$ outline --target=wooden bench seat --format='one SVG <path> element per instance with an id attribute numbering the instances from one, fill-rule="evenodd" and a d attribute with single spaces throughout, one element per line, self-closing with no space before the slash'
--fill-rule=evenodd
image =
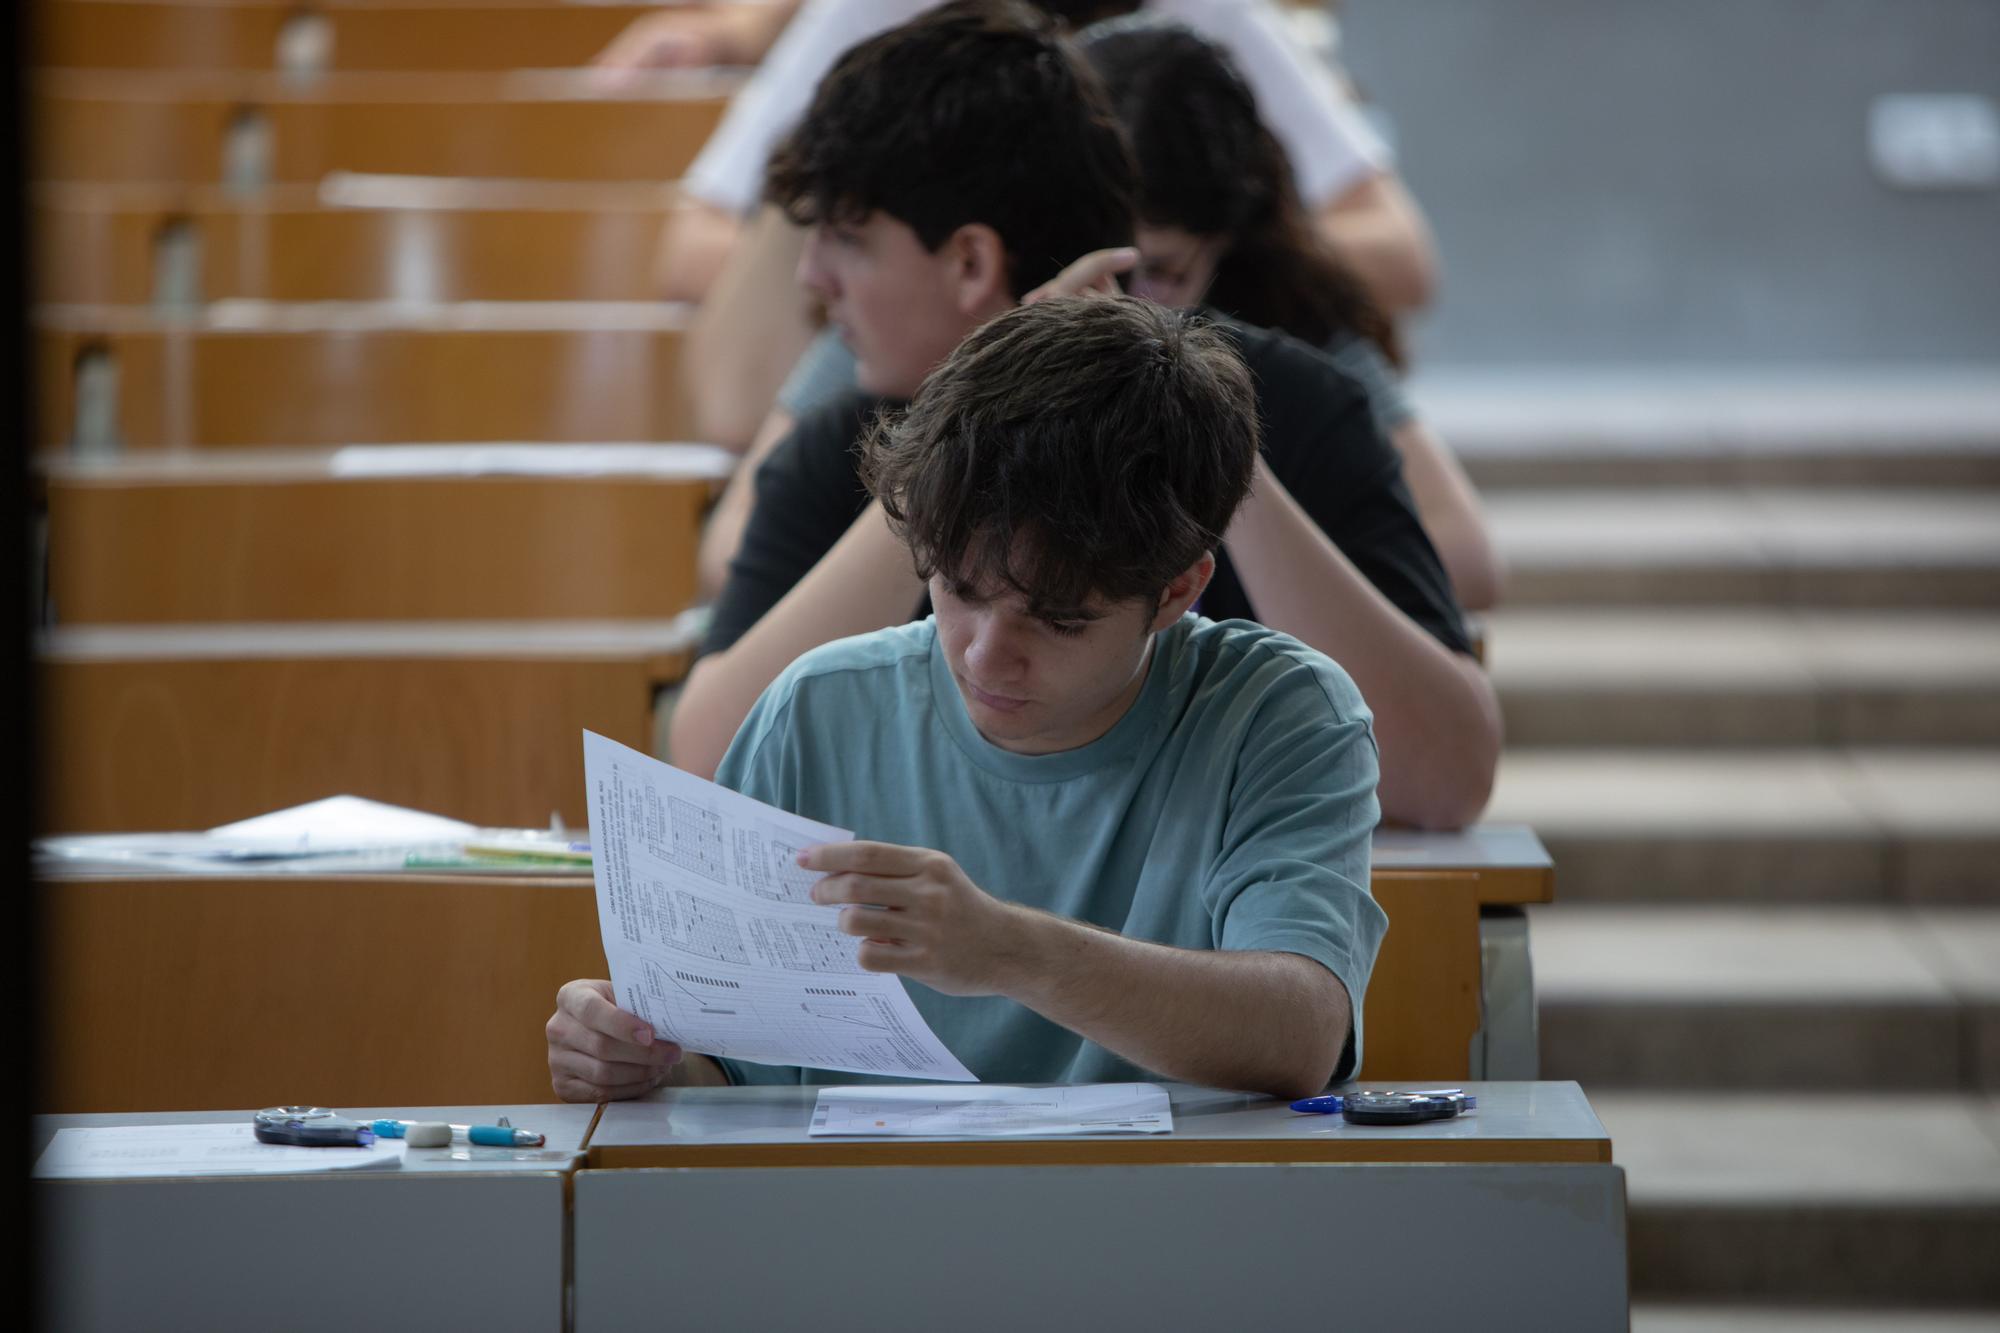
<path id="1" fill-rule="evenodd" d="M 131 448 L 489 441 L 652 441 L 686 439 L 689 426 L 679 364 L 685 309 L 660 303 L 392 305 L 219 303 L 182 317 L 131 307 L 43 307 L 36 311 L 39 418 L 44 446 L 84 444 Z M 115 372 L 115 403 L 95 425 L 78 422 L 79 368 L 91 360 Z"/>
<path id="2" fill-rule="evenodd" d="M 722 450 L 660 448 L 645 451 L 578 449 L 575 475 L 466 475 L 450 461 L 427 461 L 410 475 L 379 475 L 363 451 L 291 451 L 125 457 L 100 463 L 51 459 L 40 472 L 48 510 L 48 591 L 56 619 L 64 625 L 373 620 L 619 619 L 671 617 L 694 602 L 695 560 L 702 515 L 732 461 Z M 437 460 L 437 450 L 400 450 L 394 460 Z M 650 474 L 624 456 L 636 452 L 649 461 Z M 600 460 L 609 471 L 591 473 L 582 460 Z"/>
<path id="3" fill-rule="evenodd" d="M 436 178 L 334 177 L 322 186 L 277 186 L 249 198 L 221 187 L 45 185 L 32 192 L 36 300 L 46 303 L 110 305 L 180 304 L 235 299 L 287 301 L 648 301 L 656 296 L 652 271 L 661 229 L 678 197 L 672 186 L 586 183 L 478 182 Z"/>
<path id="4" fill-rule="evenodd" d="M 546 0 L 482 0 L 471 4 L 422 0 L 418 3 L 340 3 L 312 7 L 318 31 L 291 30 L 289 43 L 281 40 L 302 9 L 296 0 L 203 0 L 199 3 L 162 3 L 157 0 L 48 0 L 37 6 L 35 62 L 43 66 L 105 69 L 300 70 L 488 70 L 584 66 L 634 20 L 657 9 L 655 5 L 550 3 Z"/>
<path id="5" fill-rule="evenodd" d="M 35 179 L 73 181 L 219 183 L 242 187 L 317 180 L 334 171 L 581 181 L 665 182 L 678 179 L 712 131 L 736 82 L 717 75 L 661 73 L 615 95 L 596 91 L 583 72 L 336 74 L 303 84 L 275 75 L 49 71 L 35 77 L 29 114 Z"/>
<path id="6" fill-rule="evenodd" d="M 44 828 L 69 832 L 203 829 L 340 791 L 442 813 L 481 825 L 545 827 L 553 811 L 578 828 L 586 822 L 581 735 L 586 728 L 640 749 L 650 748 L 655 691 L 684 674 L 693 638 L 677 621 L 583 624 L 359 624 L 71 628 L 45 632 L 38 644 L 43 765 L 38 815 Z"/>

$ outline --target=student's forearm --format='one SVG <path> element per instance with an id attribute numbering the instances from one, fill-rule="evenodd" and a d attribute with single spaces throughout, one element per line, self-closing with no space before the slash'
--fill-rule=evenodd
<path id="1" fill-rule="evenodd" d="M 1337 1065 L 1351 1021 L 1351 1004 L 1344 985 L 1320 964 L 1299 954 L 1179 949 L 1133 939 L 1030 909 L 1012 906 L 1014 972 L 1001 993 L 1143 1068 L 1173 1080 L 1294 1098 L 1312 1095 L 1327 1086 Z"/>
<path id="2" fill-rule="evenodd" d="M 668 743 L 674 764 L 705 777 L 713 775 L 741 723 L 765 688 L 804 652 L 834 640 L 905 622 L 922 597 L 924 586 L 914 573 L 909 550 L 890 530 L 879 504 L 871 504 L 816 566 L 731 647 L 697 662 L 676 705 Z"/>
<path id="3" fill-rule="evenodd" d="M 1490 683 L 1472 658 L 1449 651 L 1397 609 L 1347 560 L 1260 461 L 1250 493 L 1225 537 L 1227 549 L 1260 622 L 1295 637 L 1338 661 L 1355 681 L 1372 712 L 1381 768 L 1378 796 L 1386 819 L 1429 828 L 1460 827 L 1475 818 L 1489 796 L 1500 746 L 1499 707 Z"/>
<path id="4" fill-rule="evenodd" d="M 1321 206 L 1314 215 L 1318 230 L 1384 311 L 1392 315 L 1417 310 L 1432 301 L 1437 282 L 1435 254 L 1428 224 L 1417 205 L 1394 175 L 1378 174 L 1355 186 L 1337 200 Z"/>
<path id="5" fill-rule="evenodd" d="M 664 301 L 701 302 L 738 242 L 743 223 L 729 210 L 699 200 L 689 199 L 668 214 L 655 259 L 654 282 Z"/>
<path id="6" fill-rule="evenodd" d="M 781 409 L 774 409 L 760 428 L 710 514 L 703 531 L 698 557 L 698 577 L 702 600 L 711 600 L 722 589 L 755 503 L 756 470 L 790 432 L 795 418 Z"/>
<path id="7" fill-rule="evenodd" d="M 805 233 L 768 205 L 752 222 L 709 287 L 686 338 L 682 372 L 699 437 L 735 449 L 752 440 L 785 379 L 813 337 L 809 302 L 794 278 Z"/>
<path id="8" fill-rule="evenodd" d="M 1503 578 L 1502 567 L 1486 525 L 1476 491 L 1456 457 L 1421 420 L 1409 419 L 1390 434 L 1402 459 L 1404 474 L 1422 522 L 1439 553 L 1462 606 L 1471 611 L 1488 611 L 1498 603 Z"/>
<path id="9" fill-rule="evenodd" d="M 729 1080 L 717 1061 L 708 1056 L 690 1053 L 669 1068 L 662 1082 L 662 1086 L 686 1087 L 709 1086 L 729 1086 Z"/>
<path id="10" fill-rule="evenodd" d="M 750 66 L 761 62 L 798 9 L 802 0 L 762 0 L 758 3 L 743 3 L 739 0 L 724 7 L 727 18 L 725 34 L 719 45 L 717 64 Z"/>

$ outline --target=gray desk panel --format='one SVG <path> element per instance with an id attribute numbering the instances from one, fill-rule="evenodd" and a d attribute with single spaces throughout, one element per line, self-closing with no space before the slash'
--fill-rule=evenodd
<path id="1" fill-rule="evenodd" d="M 896 1329 L 1147 1328 L 1319 1327 L 1621 1329 L 1627 1322 L 1623 1170 L 1613 1165 L 1308 1165 L 1278 1165 L 581 1171 L 575 1179 L 575 1330 L 589 1333 L 659 1324 L 708 1329 L 842 1327 Z"/>
<path id="2" fill-rule="evenodd" d="M 544 1332 L 562 1327 L 564 1283 L 564 1178 L 558 1173 L 371 1174 L 292 1177 L 36 1182 L 43 1255 L 43 1326 L 57 1330 L 211 1330 L 233 1328 L 322 1330 L 471 1328 Z"/>
<path id="3" fill-rule="evenodd" d="M 566 1247 L 565 1180 L 595 1109 L 589 1106 L 516 1106 L 354 1109 L 352 1114 L 475 1123 L 506 1116 L 550 1139 L 544 1151 L 474 1148 L 411 1150 L 402 1169 L 325 1175 L 34 1182 L 44 1262 L 42 1308 L 47 1328 L 66 1330 L 204 1330 L 259 1327 L 290 1330 L 415 1329 L 552 1330 L 563 1326 Z M 33 1125 L 37 1153 L 59 1128 L 172 1123 L 217 1123 L 248 1116 L 249 1111 L 39 1116 Z"/>

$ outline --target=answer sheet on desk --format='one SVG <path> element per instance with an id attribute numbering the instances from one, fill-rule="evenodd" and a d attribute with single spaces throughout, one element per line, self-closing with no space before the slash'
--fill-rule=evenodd
<path id="1" fill-rule="evenodd" d="M 808 1132 L 815 1136 L 892 1136 L 993 1137 L 1101 1134 L 1156 1134 L 1173 1132 L 1170 1097 L 1162 1087 L 1144 1083 L 1040 1087 L 985 1085 L 974 1087 L 829 1087 L 820 1091 Z"/>
<path id="2" fill-rule="evenodd" d="M 600 928 L 618 1003 L 691 1052 L 756 1062 L 933 1080 L 977 1081 L 931 1030 L 895 975 L 864 972 L 857 960 L 859 940 L 837 931 L 838 907 L 813 905 L 808 894 L 817 874 L 797 866 L 796 854 L 806 846 L 853 839 L 851 832 L 807 820 L 688 774 L 594 733 L 584 732 L 585 764 Z"/>

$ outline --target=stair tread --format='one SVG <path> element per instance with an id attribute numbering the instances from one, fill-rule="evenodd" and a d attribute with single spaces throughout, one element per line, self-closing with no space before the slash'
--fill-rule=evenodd
<path id="1" fill-rule="evenodd" d="M 1948 1005 L 2000 995 L 2000 985 L 1985 978 L 2000 975 L 2000 908 L 1939 912 L 1889 907 L 1804 907 L 1559 904 L 1531 911 L 1530 941 L 1538 993 L 1544 1004 L 1637 1003 L 1677 1004 Z"/>
<path id="2" fill-rule="evenodd" d="M 1971 491 L 1740 487 L 1654 487 L 1509 490 L 1488 495 L 1485 510 L 1502 558 L 1515 569 L 1618 566 L 1771 569 L 1800 567 L 1987 568 L 2000 565 L 2000 496 Z"/>
<path id="3" fill-rule="evenodd" d="M 1848 1093 L 1826 1094 L 1599 1091 L 1590 1098 L 1613 1140 L 1615 1160 L 1626 1168 L 1629 1198 L 1634 1211 L 1654 1207 L 1918 1207 L 1971 1205 L 2000 1211 L 2000 1100 L 1973 1094 Z"/>

